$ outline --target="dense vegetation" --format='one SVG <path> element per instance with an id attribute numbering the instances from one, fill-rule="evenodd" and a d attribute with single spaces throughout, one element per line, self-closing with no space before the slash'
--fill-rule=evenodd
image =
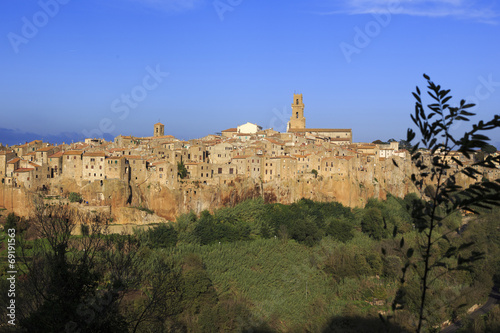
<path id="1" fill-rule="evenodd" d="M 32 331 L 141 332 L 175 331 L 182 332 L 282 331 L 291 332 L 376 332 L 414 330 L 418 314 L 418 282 L 401 289 L 399 282 L 406 248 L 415 245 L 418 234 L 412 223 L 412 211 L 422 202 L 412 193 L 403 199 L 390 196 L 384 201 L 371 199 L 365 208 L 349 209 L 336 202 L 321 203 L 303 199 L 291 205 L 267 204 L 259 198 L 213 212 L 204 211 L 198 216 L 193 213 L 180 216 L 175 223 L 159 225 L 146 231 L 138 231 L 133 235 L 99 235 L 99 222 L 103 222 L 103 217 L 87 218 L 89 233 L 84 236 L 69 236 L 71 218 L 64 209 L 51 211 L 50 217 L 41 213 L 27 224 L 13 216 L 9 216 L 9 227 L 16 226 L 23 235 L 24 259 L 19 261 L 23 274 L 18 278 L 17 317 L 20 326 Z M 486 212 L 482 215 L 463 218 L 459 211 L 451 215 L 443 222 L 441 231 L 460 229 L 460 233 L 451 233 L 450 241 L 455 247 L 472 241 L 476 244 L 466 250 L 484 252 L 484 258 L 474 262 L 470 271 L 445 271 L 430 291 L 432 301 L 441 308 L 429 319 L 434 327 L 447 320 L 463 316 L 472 305 L 484 303 L 495 280 L 500 281 L 500 233 L 498 217 L 499 211 Z M 43 239 L 35 240 L 27 226 L 40 224 L 58 226 L 56 234 L 46 229 Z M 486 320 L 468 324 L 483 327 L 498 327 L 498 313 L 493 312 Z M 392 313 L 391 306 L 397 292 L 405 305 L 402 310 Z M 393 314 L 394 318 L 386 324 L 378 318 L 378 313 Z M 2 277 L 2 305 L 6 296 L 7 281 Z M 417 276 L 410 272 L 405 276 L 408 281 L 418 280 Z M 407 240 L 403 250 L 398 246 L 401 235 Z M 2 276 L 8 267 L 2 266 Z"/>
<path id="2" fill-rule="evenodd" d="M 480 168 L 498 168 L 500 157 L 488 154 L 494 150 L 482 132 L 500 128 L 500 115 L 487 122 L 480 121 L 460 138 L 454 138 L 450 131 L 456 122 L 469 120 L 471 104 L 461 101 L 458 107 L 449 106 L 450 94 L 424 75 L 428 85 L 428 94 L 434 101 L 425 109 L 419 87 L 414 94 L 416 105 L 412 119 L 421 136 L 420 143 L 410 144 L 417 134 L 409 128 L 407 141 L 417 171 L 410 180 L 421 193 L 408 195 L 403 199 L 388 195 L 387 200 L 370 199 L 364 208 L 349 209 L 338 203 L 320 203 L 303 199 L 291 205 L 266 204 L 260 199 L 249 200 L 230 208 L 181 215 L 175 223 L 128 235 L 106 235 L 108 216 L 73 212 L 70 207 L 48 204 L 37 196 L 32 217 L 26 221 L 9 214 L 4 228 L 16 228 L 20 252 L 17 267 L 20 273 L 16 283 L 16 326 L 9 328 L 33 332 L 228 332 L 238 331 L 283 332 L 364 332 L 439 331 L 443 322 L 463 318 L 466 331 L 498 331 L 500 320 L 497 308 L 486 316 L 470 321 L 465 317 L 470 306 L 484 303 L 492 287 L 500 284 L 500 180 L 478 179 Z M 0 287 L 2 305 L 7 303 L 9 283 L 5 276 L 8 270 L 5 259 L 2 263 Z M 455 148 L 467 159 L 479 148 L 488 155 L 466 166 L 452 154 Z M 458 185 L 455 177 L 459 172 L 477 182 L 466 189 Z M 71 236 L 78 222 L 83 222 L 81 237 Z M 422 158 L 420 144 L 429 154 L 429 162 Z M 185 178 L 185 167 L 179 163 L 179 177 Z M 70 201 L 82 201 L 78 194 L 72 193 Z M 448 157 L 461 168 L 454 171 Z M 0 315 L 7 316 L 5 306 Z"/>

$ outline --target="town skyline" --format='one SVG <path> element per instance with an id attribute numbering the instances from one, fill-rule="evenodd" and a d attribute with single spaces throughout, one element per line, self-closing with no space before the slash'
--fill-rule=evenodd
<path id="1" fill-rule="evenodd" d="M 148 136 L 151 123 L 159 121 L 165 124 L 165 132 L 183 140 L 198 138 L 249 122 L 284 132 L 290 114 L 290 96 L 294 93 L 303 93 L 310 127 L 353 128 L 355 142 L 405 138 L 414 104 L 412 94 L 416 85 L 425 90 L 423 72 L 452 92 L 455 105 L 462 99 L 476 103 L 477 118 L 486 120 L 497 114 L 500 103 L 500 72 L 497 61 L 500 55 L 498 5 L 487 1 L 388 1 L 290 2 L 286 4 L 258 4 L 247 1 L 154 1 L 140 0 L 79 3 L 65 0 L 42 0 L 30 3 L 8 2 L 1 4 L 0 32 L 4 35 L 0 48 L 3 60 L 0 64 L 4 76 L 0 88 L 5 96 L 1 103 L 0 141 L 11 145 L 39 139 L 49 142 L 75 141 L 90 137 L 103 137 L 109 140 L 119 135 Z M 492 144 L 500 147 L 500 133 L 491 133 Z"/>

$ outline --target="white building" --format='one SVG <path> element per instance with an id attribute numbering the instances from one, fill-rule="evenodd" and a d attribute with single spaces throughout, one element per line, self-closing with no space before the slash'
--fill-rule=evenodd
<path id="1" fill-rule="evenodd" d="M 237 127 L 237 133 L 248 134 L 255 134 L 263 129 L 262 128 L 262 127 L 252 123 L 247 122 L 246 124 L 241 125 Z"/>

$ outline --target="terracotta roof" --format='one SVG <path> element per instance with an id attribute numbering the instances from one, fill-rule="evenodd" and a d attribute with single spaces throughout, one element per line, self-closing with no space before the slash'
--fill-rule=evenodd
<path id="1" fill-rule="evenodd" d="M 14 158 L 8 161 L 7 163 L 9 164 L 13 164 L 21 160 L 19 157 L 15 157 L 17 158 Z"/>
<path id="2" fill-rule="evenodd" d="M 48 158 L 58 158 L 62 156 L 63 154 L 63 152 L 61 151 L 58 152 L 48 156 Z"/>
<path id="3" fill-rule="evenodd" d="M 41 166 L 41 165 L 31 162 L 29 162 L 30 165 L 35 167 L 36 168 L 40 168 Z"/>
<path id="4" fill-rule="evenodd" d="M 70 150 L 65 152 L 64 151 L 63 155 L 79 155 L 83 154 L 83 151 L 79 150 Z"/>
<path id="5" fill-rule="evenodd" d="M 27 172 L 32 171 L 35 169 L 33 168 L 19 168 L 13 171 L 17 173 L 22 172 Z"/>
<path id="6" fill-rule="evenodd" d="M 152 163 L 152 166 L 155 166 L 165 164 L 170 164 L 166 161 L 160 161 Z"/>
<path id="7" fill-rule="evenodd" d="M 271 138 L 266 138 L 263 140 L 266 140 L 274 144 L 280 145 L 284 145 L 285 144 Z"/>
<path id="8" fill-rule="evenodd" d="M 220 132 L 237 132 L 237 128 L 228 128 L 230 129 L 223 130 Z"/>
<path id="9" fill-rule="evenodd" d="M 0 150 L 0 155 L 6 155 L 11 153 L 15 153 L 13 151 L 3 150 L 1 152 Z"/>
<path id="10" fill-rule="evenodd" d="M 29 141 L 28 145 L 40 143 L 44 143 L 43 142 L 42 140 L 34 140 L 30 142 Z"/>
<path id="11" fill-rule="evenodd" d="M 296 158 L 286 155 L 281 155 L 283 156 L 279 156 L 271 157 L 271 159 L 291 159 L 296 160 Z"/>
<path id="12" fill-rule="evenodd" d="M 120 159 L 124 159 L 126 157 L 124 156 L 108 156 L 110 157 L 106 157 L 106 159 L 114 159 L 112 160 L 116 159 L 116 160 Z"/>
<path id="13" fill-rule="evenodd" d="M 56 148 L 53 146 L 49 146 L 47 147 L 41 148 L 36 151 L 38 152 L 46 152 L 50 150 Z"/>
<path id="14" fill-rule="evenodd" d="M 82 155 L 85 157 L 104 157 L 106 156 L 104 151 L 98 151 L 96 152 L 87 152 Z"/>

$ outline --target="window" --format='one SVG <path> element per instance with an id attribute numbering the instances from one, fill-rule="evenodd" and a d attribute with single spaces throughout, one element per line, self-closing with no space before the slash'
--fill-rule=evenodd
<path id="1" fill-rule="evenodd" d="M 299 112 L 296 112 L 296 118 L 299 118 Z"/>

